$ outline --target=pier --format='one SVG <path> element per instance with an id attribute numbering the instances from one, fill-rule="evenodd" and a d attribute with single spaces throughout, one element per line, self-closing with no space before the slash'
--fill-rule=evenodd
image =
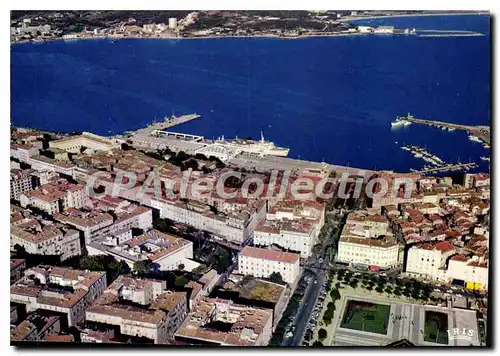
<path id="1" fill-rule="evenodd" d="M 475 163 L 460 163 L 458 164 L 448 164 L 443 166 L 435 167 L 428 167 L 421 170 L 410 169 L 411 172 L 416 174 L 420 174 L 439 173 L 450 171 L 461 171 L 465 170 L 466 171 L 472 169 L 477 168 L 477 164 Z"/>
<path id="2" fill-rule="evenodd" d="M 483 142 L 489 145 L 490 141 L 490 126 L 475 126 L 456 124 L 446 122 L 430 120 L 422 119 L 418 119 L 409 114 L 406 116 L 398 116 L 397 121 L 408 122 L 417 124 L 421 124 L 433 127 L 436 127 L 444 129 L 448 129 L 449 131 L 456 130 L 460 130 L 465 131 L 479 138 Z"/>
<path id="3" fill-rule="evenodd" d="M 445 162 L 437 156 L 432 154 L 428 152 L 423 148 L 417 146 L 411 145 L 405 145 L 407 146 L 402 146 L 401 149 L 408 151 L 413 154 L 415 158 L 420 158 L 427 162 L 428 162 L 436 166 L 441 166 L 445 164 Z"/>
<path id="4" fill-rule="evenodd" d="M 173 114 L 170 118 L 166 116 L 164 121 L 154 122 L 146 127 L 129 133 L 135 136 L 148 136 L 155 131 L 161 131 L 168 128 L 202 117 L 197 114 L 187 114 L 189 115 L 184 115 L 177 117 Z"/>

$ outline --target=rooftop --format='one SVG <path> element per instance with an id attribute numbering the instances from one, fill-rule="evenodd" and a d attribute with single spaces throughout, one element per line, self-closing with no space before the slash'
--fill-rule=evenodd
<path id="1" fill-rule="evenodd" d="M 298 254 L 277 251 L 269 249 L 259 248 L 247 246 L 240 252 L 240 256 L 256 258 L 260 259 L 276 261 L 286 263 L 296 263 L 300 260 L 300 255 Z"/>
<path id="2" fill-rule="evenodd" d="M 175 335 L 192 339 L 202 340 L 225 345 L 242 346 L 255 346 L 258 338 L 264 330 L 265 326 L 272 322 L 273 310 L 261 308 L 256 308 L 240 305 L 228 300 L 204 298 L 199 303 L 195 310 L 189 313 L 187 317 Z"/>
<path id="3" fill-rule="evenodd" d="M 42 265 L 25 270 L 25 277 L 10 287 L 11 298 L 14 295 L 20 295 L 36 297 L 38 304 L 43 304 L 64 307 L 71 307 L 77 303 L 87 294 L 89 287 L 105 276 L 105 272 L 91 272 L 67 268 L 46 266 Z M 59 285 L 61 280 L 67 282 L 72 281 L 73 292 L 65 290 L 57 290 L 48 286 L 48 283 Z M 41 283 L 36 286 L 31 276 L 39 278 Z"/>

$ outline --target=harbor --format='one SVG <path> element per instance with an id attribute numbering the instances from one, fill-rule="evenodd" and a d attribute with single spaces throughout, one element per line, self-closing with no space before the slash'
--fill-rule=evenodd
<path id="1" fill-rule="evenodd" d="M 437 156 L 430 153 L 425 149 L 421 147 L 413 145 L 405 145 L 400 148 L 411 153 L 412 153 L 415 158 L 420 158 L 427 162 L 428 162 L 432 165 L 426 165 L 421 169 L 409 169 L 413 173 L 423 174 L 434 173 L 439 173 L 451 171 L 467 171 L 471 169 L 477 168 L 477 164 L 472 162 L 461 164 L 463 163 L 445 163 L 442 159 Z M 486 158 L 485 156 L 480 159 Z"/>
<path id="2" fill-rule="evenodd" d="M 438 128 L 449 131 L 460 130 L 465 131 L 469 133 L 469 139 L 484 143 L 484 148 L 489 148 L 490 138 L 490 126 L 473 126 L 450 123 L 446 122 L 422 119 L 416 118 L 408 112 L 407 116 L 398 116 L 396 120 L 391 123 L 391 127 L 413 124 L 420 124 Z M 473 138 L 477 138 L 477 140 Z"/>

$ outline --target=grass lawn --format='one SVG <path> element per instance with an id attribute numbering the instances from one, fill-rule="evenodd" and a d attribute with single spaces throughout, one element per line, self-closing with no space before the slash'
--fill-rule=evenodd
<path id="1" fill-rule="evenodd" d="M 446 331 L 448 328 L 448 315 L 443 313 L 432 311 L 425 311 L 424 341 L 448 345 L 448 335 Z"/>
<path id="2" fill-rule="evenodd" d="M 382 334 L 386 334 L 388 325 L 390 310 L 390 305 L 377 304 L 366 302 L 353 300 L 349 300 L 346 306 L 346 310 L 341 323 L 340 327 L 351 329 L 375 333 Z"/>

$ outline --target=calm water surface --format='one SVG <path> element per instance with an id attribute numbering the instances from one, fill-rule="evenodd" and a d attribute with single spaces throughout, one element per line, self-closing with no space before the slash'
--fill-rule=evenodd
<path id="1" fill-rule="evenodd" d="M 11 53 L 11 117 L 14 125 L 61 131 L 90 131 L 105 135 L 132 130 L 170 114 L 199 113 L 203 118 L 174 127 L 174 131 L 196 133 L 212 139 L 221 135 L 259 138 L 261 132 L 278 145 L 291 147 L 290 157 L 299 158 L 372 169 L 390 169 L 403 172 L 424 166 L 425 162 L 400 149 L 403 144 L 422 145 L 448 162 L 475 160 L 483 171 L 489 167 L 478 157 L 490 155 L 481 145 L 468 140 L 464 132 L 451 132 L 415 125 L 391 131 L 390 121 L 411 111 L 416 117 L 467 124 L 486 125 L 490 122 L 490 45 L 488 16 L 487 15 L 414 17 L 362 21 L 369 25 L 394 25 L 400 28 L 474 30 L 487 35 L 479 37 L 428 38 L 412 36 L 353 36 L 289 40 L 269 39 L 123 40 L 115 44 L 107 40 L 93 40 L 13 45 Z"/>

